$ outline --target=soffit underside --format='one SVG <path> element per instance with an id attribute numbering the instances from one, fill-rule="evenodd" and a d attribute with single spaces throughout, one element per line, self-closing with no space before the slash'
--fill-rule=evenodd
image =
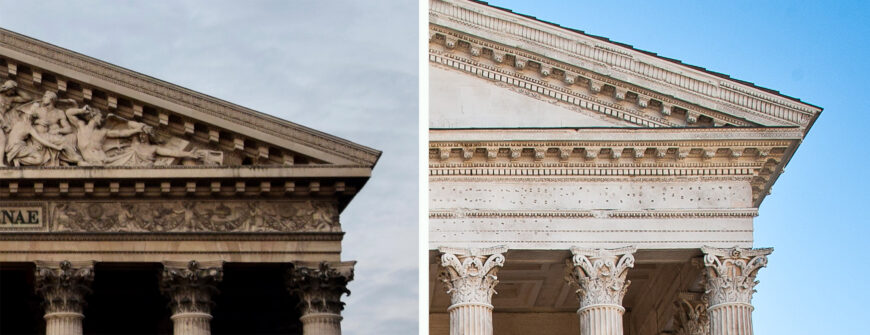
<path id="1" fill-rule="evenodd" d="M 741 121 L 751 125 L 798 126 L 806 131 L 820 112 L 820 108 L 738 82 L 700 71 L 691 67 L 666 61 L 635 50 L 550 26 L 513 14 L 469 2 L 456 2 L 430 1 L 430 61 L 450 65 L 480 75 L 506 76 L 512 80 L 524 80 L 541 83 L 533 86 L 531 90 L 557 97 L 566 93 L 568 103 L 585 95 L 609 98 L 623 110 L 643 115 L 655 124 L 657 118 L 672 122 L 697 123 L 698 117 L 714 126 L 729 124 L 739 126 Z M 679 118 L 666 114 L 670 112 L 676 113 Z"/>
<path id="2" fill-rule="evenodd" d="M 60 98 L 72 98 L 81 106 L 86 104 L 100 109 L 106 114 L 111 113 L 152 126 L 163 133 L 196 139 L 238 154 L 252 164 L 326 164 L 374 166 L 381 152 L 351 142 L 189 90 L 30 38 L 0 29 L 0 70 L 0 79 L 17 81 L 19 89 L 38 99 L 46 91 L 57 92 Z"/>

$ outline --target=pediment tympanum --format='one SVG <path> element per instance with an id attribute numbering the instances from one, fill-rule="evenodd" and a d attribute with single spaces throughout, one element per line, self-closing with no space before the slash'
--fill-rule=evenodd
<path id="1" fill-rule="evenodd" d="M 17 81 L 7 80 L 0 87 L 0 126 L 3 130 L 0 134 L 0 147 L 4 148 L 0 156 L 0 166 L 137 166 L 141 167 L 169 165 L 179 162 L 210 165 L 223 165 L 223 151 L 203 149 L 186 149 L 191 141 L 169 135 L 159 136 L 155 128 L 145 123 L 128 119 L 113 113 L 106 113 L 87 104 L 82 106 L 74 99 L 59 99 L 56 92 L 47 89 L 38 99 L 18 88 Z"/>

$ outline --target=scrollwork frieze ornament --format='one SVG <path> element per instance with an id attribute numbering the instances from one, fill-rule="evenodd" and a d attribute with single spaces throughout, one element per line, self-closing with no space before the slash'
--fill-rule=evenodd
<path id="1" fill-rule="evenodd" d="M 280 202 L 258 201 L 142 201 L 120 202 L 92 202 L 62 201 L 49 204 L 49 209 L 52 231 L 63 232 L 255 232 L 341 232 L 337 203 L 330 201 L 292 201 Z"/>
<path id="2" fill-rule="evenodd" d="M 178 315 L 188 313 L 210 314 L 213 303 L 213 297 L 219 293 L 217 286 L 223 277 L 222 262 L 203 262 L 191 261 L 186 263 L 182 262 L 164 262 L 164 269 L 161 276 L 161 292 L 170 298 L 170 305 L 173 315 Z"/>
<path id="3" fill-rule="evenodd" d="M 456 305 L 469 303 L 480 304 L 491 306 L 492 295 L 496 293 L 495 287 L 498 283 L 497 271 L 504 265 L 505 259 L 503 253 L 507 252 L 507 247 L 503 246 L 481 249 L 465 249 L 445 247 L 438 248 L 441 254 L 441 271 L 439 275 L 440 281 L 444 284 L 447 294 L 451 296 L 451 305 Z"/>
<path id="4" fill-rule="evenodd" d="M 751 300 L 757 284 L 756 276 L 759 270 L 767 265 L 767 255 L 772 254 L 773 248 L 755 249 L 703 247 L 706 281 L 705 286 L 710 308 L 723 304 L 740 304 L 751 305 Z"/>
<path id="5" fill-rule="evenodd" d="M 54 314 L 68 313 L 82 314 L 85 303 L 85 296 L 91 292 L 90 286 L 94 278 L 93 262 L 78 262 L 74 263 L 69 261 L 53 262 L 45 262 L 37 261 L 35 273 L 36 291 L 42 297 L 45 310 L 47 316 Z"/>
<path id="6" fill-rule="evenodd" d="M 340 300 L 344 294 L 351 295 L 346 285 L 353 280 L 355 262 L 346 262 L 335 264 L 331 264 L 327 262 L 322 262 L 316 265 L 298 265 L 289 270 L 286 277 L 288 291 L 300 299 L 299 307 L 303 315 L 324 314 L 339 315 L 343 309 L 345 304 Z"/>
<path id="7" fill-rule="evenodd" d="M 575 247 L 570 248 L 573 255 L 568 262 L 568 273 L 565 279 L 576 288 L 576 293 L 580 302 L 581 309 L 587 306 L 602 305 L 615 305 L 620 306 L 630 284 L 630 281 L 626 279 L 628 269 L 633 268 L 635 260 L 633 254 L 637 248 L 632 246 L 615 249 L 591 249 Z"/>

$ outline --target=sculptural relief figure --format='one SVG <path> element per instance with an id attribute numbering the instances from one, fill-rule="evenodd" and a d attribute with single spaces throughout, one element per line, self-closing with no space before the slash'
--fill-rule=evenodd
<path id="1" fill-rule="evenodd" d="M 43 164 L 51 166 L 78 164 L 77 163 L 82 160 L 75 146 L 75 137 L 74 130 L 70 124 L 63 110 L 57 107 L 58 103 L 71 104 L 75 109 L 77 106 L 77 101 L 70 99 L 58 99 L 57 94 L 51 91 L 46 91 L 40 101 L 24 106 L 20 108 L 24 114 L 36 114 L 40 117 L 33 126 L 41 136 L 56 147 L 60 147 L 59 151 L 47 146 L 48 160 Z"/>
<path id="2" fill-rule="evenodd" d="M 37 132 L 33 125 L 38 123 L 41 120 L 39 114 L 27 114 L 24 120 L 16 123 L 9 132 L 7 145 L 5 149 L 7 161 L 14 166 L 41 165 L 46 163 L 50 158 L 50 153 L 45 150 L 47 148 L 59 151 L 63 148 L 50 142 Z"/>
<path id="3" fill-rule="evenodd" d="M 56 92 L 45 91 L 41 99 L 35 100 L 27 93 L 19 90 L 16 81 L 8 80 L 0 88 L 0 163 L 0 168 L 7 165 L 20 166 L 148 166 L 173 164 L 177 158 L 194 159 L 201 164 L 220 165 L 223 160 L 223 152 L 203 149 L 184 151 L 189 142 L 174 138 L 167 144 L 162 136 L 157 136 L 154 128 L 143 123 L 126 119 L 114 114 L 105 114 L 101 111 L 88 105 L 80 107 L 74 99 L 59 99 Z"/>
<path id="4" fill-rule="evenodd" d="M 8 80 L 0 86 L 0 149 L 5 149 L 7 141 L 7 134 L 15 123 L 21 119 L 18 112 L 12 112 L 13 108 L 20 104 L 31 101 L 32 97 L 25 92 L 17 90 L 18 84 L 12 80 Z M 5 167 L 5 150 L 0 150 L 0 167 Z"/>
<path id="5" fill-rule="evenodd" d="M 125 129 L 116 130 L 103 128 L 104 118 L 100 110 L 87 106 L 80 108 L 67 109 L 65 113 L 70 123 L 76 130 L 76 145 L 81 154 L 82 159 L 79 163 L 80 166 L 101 166 L 105 164 L 108 158 L 103 148 L 104 143 L 106 138 L 120 138 L 129 137 L 143 131 L 143 124 Z M 109 114 L 110 118 L 114 114 Z"/>
<path id="6" fill-rule="evenodd" d="M 127 125 L 128 129 L 137 129 L 136 134 L 131 137 L 131 142 L 128 147 L 124 148 L 118 153 L 107 157 L 104 165 L 115 166 L 154 166 L 159 156 L 181 158 L 187 158 L 202 159 L 203 155 L 195 151 L 189 151 L 179 150 L 153 144 L 152 141 L 157 142 L 161 142 L 155 135 L 153 127 L 134 121 L 127 121 Z"/>
<path id="7" fill-rule="evenodd" d="M 196 232 L 204 231 L 223 232 L 341 232 L 336 203 L 327 201 L 248 201 L 230 200 L 228 201 L 146 201 L 124 202 L 98 201 L 56 201 L 49 204 L 51 231 L 98 232 L 177 232 L 183 231 Z"/>

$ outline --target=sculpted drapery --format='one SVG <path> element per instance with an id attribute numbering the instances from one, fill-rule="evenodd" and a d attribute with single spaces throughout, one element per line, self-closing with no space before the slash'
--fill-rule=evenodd
<path id="1" fill-rule="evenodd" d="M 55 92 L 46 91 L 40 100 L 35 100 L 26 92 L 19 90 L 16 81 L 8 80 L 0 88 L 0 152 L 0 166 L 149 166 L 170 164 L 174 158 L 187 158 L 201 161 L 211 154 L 209 150 L 186 150 L 163 145 L 151 126 L 110 113 L 106 114 L 88 105 L 79 107 L 78 102 L 72 99 L 59 99 Z"/>

